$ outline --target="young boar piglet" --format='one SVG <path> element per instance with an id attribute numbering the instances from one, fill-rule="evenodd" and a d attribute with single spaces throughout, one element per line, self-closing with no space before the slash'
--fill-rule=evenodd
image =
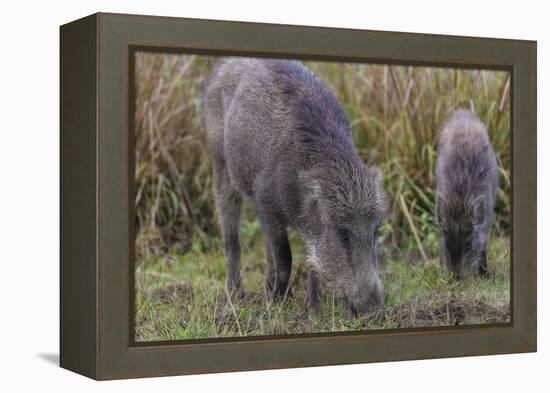
<path id="1" fill-rule="evenodd" d="M 437 189 L 436 208 L 437 220 L 441 235 L 441 256 L 443 264 L 459 279 L 472 274 L 485 274 L 487 270 L 486 248 L 492 224 L 496 193 L 498 188 L 498 168 L 496 158 L 486 129 L 474 114 L 465 110 L 457 110 L 446 123 L 440 134 L 436 174 Z"/>
<path id="2" fill-rule="evenodd" d="M 383 219 L 386 202 L 378 170 L 367 167 L 359 157 L 354 146 L 347 115 L 335 96 L 323 82 L 298 61 L 236 58 L 227 58 L 218 63 L 206 86 L 202 103 L 203 120 L 213 155 L 214 176 L 217 211 L 223 234 L 227 261 L 227 286 L 230 292 L 242 295 L 240 266 L 239 221 L 242 197 L 250 198 L 254 203 L 265 233 L 268 259 L 267 284 L 277 298 L 289 295 L 292 257 L 287 234 L 287 227 L 293 227 L 307 243 L 310 255 L 307 260 L 310 268 L 306 304 L 311 310 L 319 306 L 321 288 L 325 288 L 348 305 L 354 313 L 363 313 L 382 306 L 385 296 L 379 273 L 377 250 L 377 233 Z"/>

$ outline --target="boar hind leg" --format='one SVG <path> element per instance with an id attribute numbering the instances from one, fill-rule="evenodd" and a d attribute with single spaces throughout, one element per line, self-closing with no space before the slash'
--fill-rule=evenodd
<path id="1" fill-rule="evenodd" d="M 483 251 L 480 257 L 479 264 L 479 275 L 484 276 L 488 275 L 487 274 L 487 268 L 486 251 Z"/>
<path id="2" fill-rule="evenodd" d="M 320 285 L 318 275 L 314 271 L 310 270 L 308 274 L 308 284 L 305 301 L 305 305 L 307 309 L 311 312 L 315 312 L 319 309 L 321 297 L 320 292 Z"/>
<path id="3" fill-rule="evenodd" d="M 241 282 L 241 254 L 239 232 L 242 198 L 238 192 L 232 185 L 228 174 L 226 170 L 218 170 L 221 168 L 215 166 L 215 192 L 217 212 L 223 234 L 225 254 L 227 263 L 227 289 L 230 295 L 234 297 L 242 298 L 244 295 Z"/>
<path id="4" fill-rule="evenodd" d="M 269 291 L 274 292 L 276 285 L 276 268 L 274 262 L 273 251 L 271 247 L 269 242 L 266 242 L 266 257 L 267 261 L 266 280 L 266 286 Z"/>
<path id="5" fill-rule="evenodd" d="M 289 284 L 291 274 L 292 262 L 292 258 L 290 246 L 288 239 L 286 228 L 282 225 L 265 220 L 261 220 L 263 221 L 267 245 L 267 259 L 268 263 L 267 272 L 267 287 L 273 293 L 276 298 L 283 298 L 291 295 Z"/>

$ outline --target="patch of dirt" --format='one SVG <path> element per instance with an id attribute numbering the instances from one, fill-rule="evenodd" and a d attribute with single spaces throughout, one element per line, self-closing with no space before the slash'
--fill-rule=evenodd
<path id="1" fill-rule="evenodd" d="M 153 292 L 153 296 L 157 299 L 164 304 L 170 304 L 180 300 L 188 301 L 192 300 L 193 296 L 193 288 L 191 282 L 186 282 L 179 284 L 171 284 L 157 290 Z"/>
<path id="2" fill-rule="evenodd" d="M 385 317 L 385 322 L 389 327 L 406 328 L 414 327 L 455 326 L 463 325 L 473 323 L 470 321 L 482 321 L 487 324 L 494 323 L 501 323 L 509 321 L 510 315 L 510 311 L 508 306 L 504 306 L 494 305 L 483 302 L 450 301 L 437 307 L 433 307 L 429 305 L 417 304 L 402 304 L 394 307 L 386 312 Z"/>
<path id="3" fill-rule="evenodd" d="M 420 308 L 415 311 L 415 319 L 421 323 L 432 324 L 452 325 L 457 326 L 461 324 L 464 320 L 468 311 L 464 304 L 451 302 L 433 309 L 425 308 Z"/>

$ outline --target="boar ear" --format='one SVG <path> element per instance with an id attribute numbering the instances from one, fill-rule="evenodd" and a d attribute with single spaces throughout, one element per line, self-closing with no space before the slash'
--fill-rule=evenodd
<path id="1" fill-rule="evenodd" d="M 319 201 L 321 194 L 321 186 L 319 181 L 314 174 L 310 171 L 301 171 L 298 176 L 301 187 L 304 191 L 304 199 L 307 205 L 310 205 L 314 203 Z"/>
<path id="2" fill-rule="evenodd" d="M 378 189 L 378 201 L 380 209 L 384 212 L 384 215 L 388 213 L 389 206 L 388 197 L 384 189 L 383 182 L 383 178 L 382 171 L 377 168 L 370 168 L 371 173 L 373 174 L 374 182 Z"/>

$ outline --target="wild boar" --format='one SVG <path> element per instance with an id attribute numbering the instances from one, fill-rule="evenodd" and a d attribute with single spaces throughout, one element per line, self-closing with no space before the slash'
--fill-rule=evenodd
<path id="1" fill-rule="evenodd" d="M 497 161 L 486 128 L 472 112 L 458 109 L 450 118 L 441 131 L 438 152 L 436 175 L 437 190 L 436 207 L 437 220 L 441 235 L 441 255 L 443 264 L 459 279 L 472 274 L 487 274 L 487 262 L 486 251 L 493 220 L 496 195 L 499 183 Z"/>
<path id="2" fill-rule="evenodd" d="M 228 58 L 219 61 L 206 85 L 202 101 L 202 115 L 212 153 L 217 211 L 223 234 L 227 266 L 227 288 L 232 293 L 242 294 L 239 230 L 240 209 L 243 197 L 250 198 L 254 203 L 265 234 L 267 246 L 267 285 L 276 297 L 284 297 L 290 293 L 289 280 L 291 275 L 292 255 L 287 233 L 287 227 L 294 228 L 306 242 L 309 250 L 307 262 L 309 266 L 306 306 L 313 310 L 318 308 L 322 286 L 344 302 L 355 314 L 370 311 L 382 305 L 385 298 L 383 285 L 380 278 L 377 250 L 377 234 L 384 216 L 386 201 L 379 171 L 366 166 L 356 152 L 347 115 L 332 91 L 304 65 L 297 61 L 270 59 Z"/>

